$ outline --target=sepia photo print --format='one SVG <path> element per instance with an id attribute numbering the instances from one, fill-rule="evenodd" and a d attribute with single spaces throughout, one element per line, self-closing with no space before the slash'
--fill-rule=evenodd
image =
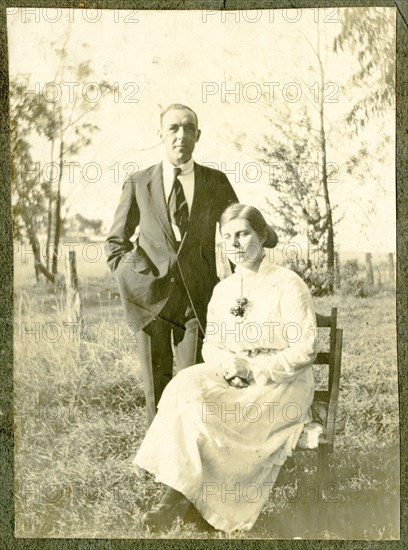
<path id="1" fill-rule="evenodd" d="M 227 10 L 138 10 L 11 7 L 7 9 L 11 194 L 14 248 L 14 488 L 16 538 L 400 540 L 399 411 L 396 329 L 396 124 L 395 119 L 396 7 L 369 7 Z"/>

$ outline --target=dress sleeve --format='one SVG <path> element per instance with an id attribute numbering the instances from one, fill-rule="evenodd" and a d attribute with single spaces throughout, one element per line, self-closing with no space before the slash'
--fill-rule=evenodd
<path id="1" fill-rule="evenodd" d="M 287 346 L 268 354 L 259 354 L 248 359 L 250 364 L 252 375 L 256 383 L 262 385 L 271 381 L 279 383 L 289 382 L 297 376 L 300 370 L 311 365 L 316 357 L 316 345 L 317 335 L 316 318 L 311 294 L 304 282 L 299 278 L 293 278 L 282 290 L 280 297 L 281 320 L 274 330 L 279 330 Z"/>
<path id="2" fill-rule="evenodd" d="M 226 346 L 222 343 L 220 333 L 221 335 L 222 303 L 222 292 L 220 292 L 220 284 L 214 288 L 213 294 L 208 306 L 207 315 L 206 333 L 202 349 L 202 355 L 205 362 L 214 365 L 222 364 L 223 360 L 231 357 L 231 353 Z"/>

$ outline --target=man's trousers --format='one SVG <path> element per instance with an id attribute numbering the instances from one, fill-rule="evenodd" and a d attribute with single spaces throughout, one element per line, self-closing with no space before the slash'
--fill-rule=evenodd
<path id="1" fill-rule="evenodd" d="M 137 337 L 140 363 L 146 400 L 147 426 L 149 427 L 157 411 L 157 406 L 163 391 L 165 387 L 172 378 L 174 365 L 176 373 L 182 369 L 202 362 L 201 350 L 203 342 L 199 324 L 181 279 L 176 277 L 173 287 L 173 291 L 165 307 L 155 320 L 138 332 Z"/>

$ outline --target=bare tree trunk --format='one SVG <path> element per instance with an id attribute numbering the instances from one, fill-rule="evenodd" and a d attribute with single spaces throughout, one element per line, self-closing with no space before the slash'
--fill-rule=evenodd
<path id="1" fill-rule="evenodd" d="M 39 275 L 42 274 L 49 282 L 55 283 L 55 276 L 42 264 L 41 257 L 41 247 L 37 235 L 35 224 L 32 217 L 30 209 L 23 197 L 20 187 L 17 182 L 15 184 L 17 193 L 21 202 L 20 214 L 27 234 L 28 240 L 33 252 L 34 258 L 34 265 L 36 281 L 39 282 Z"/>
<path id="2" fill-rule="evenodd" d="M 58 272 L 58 265 L 59 245 L 61 230 L 61 185 L 63 170 L 63 146 L 64 146 L 62 133 L 60 139 L 59 164 L 59 174 L 57 186 L 57 191 L 55 205 L 55 221 L 53 250 L 52 267 L 52 272 L 55 276 Z M 62 116 L 60 112 L 60 123 L 62 129 Z"/>
<path id="3" fill-rule="evenodd" d="M 334 235 L 332 213 L 328 188 L 327 160 L 326 137 L 324 123 L 324 88 L 325 84 L 323 64 L 320 55 L 320 44 L 319 27 L 317 30 L 317 54 L 320 78 L 319 103 L 320 135 L 320 154 L 322 169 L 322 183 L 326 210 L 327 222 L 327 268 L 329 279 L 328 290 L 332 293 L 334 285 Z"/>
<path id="4" fill-rule="evenodd" d="M 53 203 L 52 198 L 50 195 L 48 203 L 47 224 L 47 229 L 46 252 L 46 267 L 48 271 L 50 268 L 50 254 L 51 240 L 52 222 L 53 217 L 52 214 Z"/>
<path id="5" fill-rule="evenodd" d="M 55 203 L 55 215 L 54 240 L 53 247 L 52 268 L 52 272 L 55 276 L 58 272 L 58 258 L 61 223 L 60 208 L 61 210 L 61 199 L 60 186 L 58 183 L 57 195 Z"/>
<path id="6" fill-rule="evenodd" d="M 51 170 L 49 192 L 48 208 L 47 223 L 47 230 L 46 253 L 46 267 L 48 271 L 50 268 L 50 258 L 52 233 L 53 217 L 52 213 L 53 205 L 53 192 L 54 170 L 54 157 L 55 137 L 53 137 L 51 143 Z"/>
<path id="7" fill-rule="evenodd" d="M 44 275 L 49 282 L 55 283 L 55 276 L 48 271 L 41 261 L 41 249 L 40 244 L 36 235 L 35 231 L 30 222 L 31 221 L 27 219 L 28 215 L 25 220 L 25 225 L 29 242 L 33 252 L 35 265 L 35 272 L 37 283 L 39 280 L 39 274 Z"/>

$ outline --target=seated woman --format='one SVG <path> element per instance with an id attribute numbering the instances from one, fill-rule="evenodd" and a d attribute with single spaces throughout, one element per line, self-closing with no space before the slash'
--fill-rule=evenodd
<path id="1" fill-rule="evenodd" d="M 236 265 L 236 272 L 216 285 L 208 309 L 207 328 L 203 351 L 204 363 L 183 370 L 176 375 L 166 388 L 159 403 L 158 412 L 134 460 L 135 467 L 147 470 L 168 487 L 160 504 L 145 514 L 144 520 L 150 527 L 169 526 L 174 519 L 184 517 L 191 502 L 214 528 L 229 532 L 239 529 L 250 530 L 258 517 L 283 464 L 296 445 L 305 424 L 310 421 L 310 412 L 314 391 L 312 365 L 315 358 L 316 322 L 311 295 L 305 283 L 292 271 L 274 264 L 265 250 L 276 245 L 278 239 L 257 208 L 233 203 L 223 214 L 220 221 L 220 229 L 228 258 Z"/>

